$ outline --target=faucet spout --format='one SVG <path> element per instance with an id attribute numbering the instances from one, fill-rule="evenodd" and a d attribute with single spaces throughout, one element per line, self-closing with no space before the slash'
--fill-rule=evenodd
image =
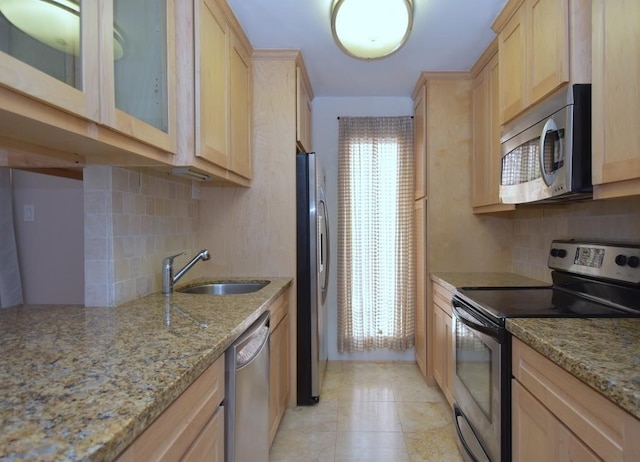
<path id="1" fill-rule="evenodd" d="M 205 261 L 210 260 L 210 255 L 207 249 L 203 249 L 188 263 L 174 275 L 173 272 L 173 259 L 177 257 L 185 254 L 184 252 L 164 259 L 163 262 L 163 286 L 162 293 L 167 294 L 172 293 L 173 291 L 174 284 L 181 278 L 200 260 Z"/>

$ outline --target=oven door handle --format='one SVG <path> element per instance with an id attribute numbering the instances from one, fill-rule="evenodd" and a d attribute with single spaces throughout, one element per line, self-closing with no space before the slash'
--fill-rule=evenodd
<path id="1" fill-rule="evenodd" d="M 502 343 L 502 336 L 500 327 L 488 324 L 470 315 L 460 307 L 454 303 L 452 308 L 457 319 L 471 329 L 480 332 L 493 338 L 500 343 Z"/>
<path id="2" fill-rule="evenodd" d="M 458 439 L 466 451 L 466 455 L 471 459 L 471 462 L 481 462 L 476 456 L 465 439 L 462 431 L 460 427 L 460 419 L 466 421 L 466 417 L 462 413 L 457 404 L 454 404 L 454 425 L 458 438 Z M 484 456 L 486 461 L 490 460 L 488 456 L 482 447 L 478 440 L 477 445 L 482 452 L 481 456 Z"/>

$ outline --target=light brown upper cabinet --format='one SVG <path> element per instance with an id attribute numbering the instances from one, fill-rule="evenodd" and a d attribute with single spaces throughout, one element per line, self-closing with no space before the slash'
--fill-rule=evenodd
<path id="1" fill-rule="evenodd" d="M 252 110 L 252 73 L 250 52 L 236 34 L 232 32 L 231 41 L 229 66 L 230 102 L 230 128 L 229 139 L 231 160 L 230 165 L 230 170 L 248 179 L 252 178 L 252 132 L 251 128 Z"/>
<path id="2" fill-rule="evenodd" d="M 499 109 L 499 68 L 497 50 L 497 40 L 494 40 L 471 70 L 474 77 L 472 88 L 472 111 L 473 161 L 472 177 L 473 187 L 472 204 L 474 213 L 494 213 L 515 210 L 515 205 L 501 203 L 499 196 L 501 165 Z"/>
<path id="3" fill-rule="evenodd" d="M 193 53 L 178 53 L 178 98 L 181 103 L 178 108 L 178 154 L 174 159 L 174 165 L 194 167 L 199 170 L 212 175 L 214 182 L 245 186 L 249 186 L 253 171 L 252 156 L 252 95 L 253 81 L 251 56 L 253 49 L 225 0 L 192 0 L 176 8 L 176 19 L 178 26 L 176 49 L 193 51 Z"/>
<path id="4" fill-rule="evenodd" d="M 153 2 L 132 2 L 128 0 L 105 0 L 100 19 L 101 88 L 101 123 L 129 136 L 171 153 L 176 153 L 176 117 L 175 40 L 174 0 L 157 0 Z"/>
<path id="5" fill-rule="evenodd" d="M 62 110 L 92 121 L 99 121 L 100 112 L 99 75 L 99 64 L 98 2 L 83 0 L 77 6 L 78 12 L 69 14 L 78 18 L 79 26 L 77 33 L 72 33 L 64 39 L 54 36 L 41 38 L 50 44 L 45 43 L 32 37 L 38 33 L 37 28 L 28 34 L 10 20 L 18 20 L 10 14 L 0 16 L 0 85 Z M 2 109 L 12 109 L 7 98 L 3 98 Z"/>
<path id="6" fill-rule="evenodd" d="M 196 97 L 195 101 L 196 117 L 196 155 L 220 167 L 226 168 L 230 165 L 229 144 L 229 59 L 230 33 L 228 24 L 220 8 L 215 0 L 201 0 L 197 2 L 195 20 L 199 26 L 196 32 L 195 45 L 197 59 L 195 63 L 196 69 Z"/>
<path id="7" fill-rule="evenodd" d="M 593 0 L 593 82 L 592 89 L 593 121 L 593 156 L 592 160 L 594 191 L 594 198 L 604 198 L 634 195 L 640 194 L 640 91 L 638 84 L 640 80 L 640 30 L 638 23 L 640 16 L 640 3 L 636 0 Z"/>
<path id="8" fill-rule="evenodd" d="M 525 30 L 527 34 L 527 59 L 530 95 L 528 99 L 531 103 L 535 103 L 564 83 L 569 82 L 569 46 L 570 42 L 569 33 L 570 22 L 568 17 L 569 1 L 563 0 L 527 0 L 525 16 L 527 21 Z"/>
<path id="9" fill-rule="evenodd" d="M 196 137 L 198 141 L 195 154 L 218 166 L 250 179 L 252 174 L 250 129 L 251 79 L 251 69 L 250 52 L 239 37 L 239 33 L 233 30 L 218 3 L 214 0 L 199 0 L 200 8 L 198 12 L 199 34 L 196 40 L 196 55 L 200 58 L 196 63 L 196 81 L 200 92 L 196 94 Z"/>
<path id="10" fill-rule="evenodd" d="M 426 152 L 426 85 L 421 85 L 414 95 L 414 189 L 414 200 L 426 198 L 427 192 Z"/>
<path id="11" fill-rule="evenodd" d="M 119 149 L 165 161 L 161 154 L 176 152 L 174 15 L 174 0 L 139 3 L 121 0 L 81 1 L 63 11 L 75 26 L 71 31 L 42 25 L 60 23 L 60 19 L 48 17 L 57 4 L 44 13 L 30 11 L 32 15 L 40 14 L 41 23 L 36 26 L 25 26 L 19 23 L 20 15 L 13 16 L 9 9 L 0 18 L 0 85 L 4 86 L 1 107 L 3 111 L 3 126 L 13 126 L 11 135 L 28 142 L 66 151 L 85 150 L 92 154 L 110 152 L 119 163 L 127 164 L 127 160 L 118 154 Z M 141 146 L 138 142 L 154 147 L 156 151 Z"/>
<path id="12" fill-rule="evenodd" d="M 591 73 L 590 57 L 591 43 L 591 0 L 510 0 L 496 19 L 492 27 L 498 35 L 500 96 L 500 123 L 504 124 L 563 85 L 569 83 L 590 83 Z"/>
<path id="13" fill-rule="evenodd" d="M 523 5 L 513 15 L 498 35 L 499 45 L 499 72 L 500 92 L 499 96 L 500 110 L 500 123 L 504 123 L 511 119 L 525 108 L 527 96 L 526 43 L 525 30 L 525 9 Z"/>
<path id="14" fill-rule="evenodd" d="M 296 69 L 296 133 L 298 149 L 304 152 L 308 152 L 312 151 L 312 109 L 311 102 L 313 99 L 313 94 L 307 74 L 299 66 Z"/>

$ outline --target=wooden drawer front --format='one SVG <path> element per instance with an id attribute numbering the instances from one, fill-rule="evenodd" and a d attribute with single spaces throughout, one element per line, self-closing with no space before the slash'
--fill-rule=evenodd
<path id="1" fill-rule="evenodd" d="M 287 290 L 277 299 L 276 299 L 268 309 L 271 311 L 270 322 L 270 332 L 271 334 L 274 330 L 280 323 L 284 317 L 288 312 L 288 304 L 289 290 Z"/>
<path id="2" fill-rule="evenodd" d="M 224 354 L 197 379 L 144 431 L 117 460 L 121 462 L 136 461 L 175 461 L 181 458 L 216 411 L 224 398 Z"/>
<path id="3" fill-rule="evenodd" d="M 640 461 L 640 421 L 617 406 L 593 389 L 516 338 L 513 338 L 512 368 L 514 377 L 567 427 L 572 432 L 589 446 L 601 458 L 608 461 Z"/>
<path id="4" fill-rule="evenodd" d="M 516 380 L 512 380 L 512 414 L 513 418 L 512 455 L 514 462 L 566 461 L 593 462 L 602 461 L 590 449 L 569 430 L 547 409 Z"/>
<path id="5" fill-rule="evenodd" d="M 218 410 L 206 425 L 200 434 L 180 461 L 184 462 L 199 462 L 203 461 L 216 462 L 224 462 L 224 407 L 220 406 Z"/>
<path id="6" fill-rule="evenodd" d="M 434 282 L 433 285 L 433 300 L 435 305 L 436 305 L 451 317 L 452 315 L 452 311 L 451 302 L 454 294 L 444 287 Z"/>

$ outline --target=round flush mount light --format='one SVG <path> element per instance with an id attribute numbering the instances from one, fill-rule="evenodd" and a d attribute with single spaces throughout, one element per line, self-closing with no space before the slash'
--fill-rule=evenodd
<path id="1" fill-rule="evenodd" d="M 339 47 L 347 54 L 353 57 L 366 60 L 372 60 L 387 57 L 401 48 L 407 40 L 412 28 L 413 19 L 412 0 L 336 0 L 333 5 L 331 15 L 331 24 L 333 36 Z"/>
<path id="2" fill-rule="evenodd" d="M 77 0 L 0 0 L 0 11 L 14 26 L 33 38 L 59 51 L 76 56 L 80 55 L 81 50 L 80 27 L 80 6 Z M 124 40 L 120 32 L 114 28 L 114 60 L 122 57 L 124 53 Z"/>

